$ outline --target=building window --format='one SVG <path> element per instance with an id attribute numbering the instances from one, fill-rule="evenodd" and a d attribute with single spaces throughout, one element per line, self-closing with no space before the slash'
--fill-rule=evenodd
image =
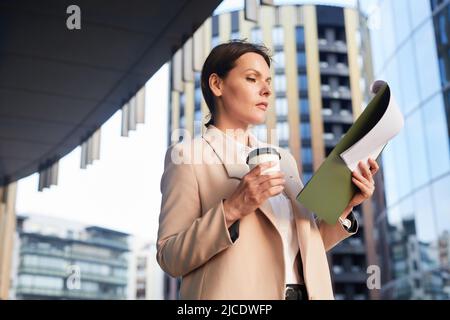
<path id="1" fill-rule="evenodd" d="M 310 139 L 311 137 L 311 130 L 310 123 L 308 122 L 301 122 L 300 127 L 301 136 L 302 140 L 305 139 Z"/>
<path id="2" fill-rule="evenodd" d="M 300 107 L 300 111 L 301 115 L 309 115 L 309 100 L 306 98 L 300 98 L 299 101 Z"/>
<path id="3" fill-rule="evenodd" d="M 261 44 L 263 41 L 262 36 L 262 32 L 260 28 L 258 27 L 256 27 L 251 30 L 251 41 L 254 43 Z"/>
<path id="4" fill-rule="evenodd" d="M 212 36 L 218 36 L 219 34 L 219 17 L 218 15 L 214 15 L 212 18 Z"/>
<path id="5" fill-rule="evenodd" d="M 297 45 L 301 46 L 305 44 L 304 29 L 303 27 L 296 27 L 296 41 Z"/>
<path id="6" fill-rule="evenodd" d="M 288 106 L 287 99 L 285 98 L 277 98 L 276 101 L 276 112 L 277 116 L 287 117 L 288 115 Z"/>
<path id="7" fill-rule="evenodd" d="M 301 158 L 302 156 L 302 164 L 305 165 L 312 165 L 313 161 L 312 151 L 311 147 L 302 147 Z"/>
<path id="8" fill-rule="evenodd" d="M 285 92 L 286 90 L 286 78 L 284 74 L 277 74 L 274 79 L 275 85 L 275 91 L 278 92 Z"/>
<path id="9" fill-rule="evenodd" d="M 444 86 L 446 85 L 448 81 L 446 73 L 446 69 L 444 60 L 441 56 L 441 58 L 439 58 L 439 67 L 441 79 L 441 83 L 443 87 Z"/>
<path id="10" fill-rule="evenodd" d="M 306 67 L 306 55 L 304 51 L 300 51 L 298 52 L 297 53 L 297 63 L 298 67 Z"/>
<path id="11" fill-rule="evenodd" d="M 216 47 L 220 43 L 219 36 L 213 36 L 212 39 L 211 44 L 212 48 Z"/>
<path id="12" fill-rule="evenodd" d="M 239 32 L 239 11 L 235 11 L 231 13 L 231 29 L 233 35 L 236 31 L 239 35 L 238 30 Z M 232 37 L 232 39 L 236 39 L 238 37 Z"/>
<path id="13" fill-rule="evenodd" d="M 280 143 L 284 143 L 284 142 L 289 140 L 289 127 L 288 122 L 284 121 L 282 122 L 278 122 L 277 125 L 277 129 L 278 139 Z"/>
<path id="14" fill-rule="evenodd" d="M 259 141 L 266 142 L 267 140 L 267 128 L 266 124 L 262 124 L 254 126 L 253 131 L 253 132 Z"/>
<path id="15" fill-rule="evenodd" d="M 302 90 L 307 90 L 308 86 L 307 75 L 305 74 L 299 74 L 298 77 L 298 81 L 299 89 Z"/>
<path id="16" fill-rule="evenodd" d="M 275 68 L 280 68 L 284 69 L 285 67 L 285 55 L 283 51 L 276 51 L 273 56 L 273 60 Z"/>
<path id="17" fill-rule="evenodd" d="M 273 28 L 273 34 L 272 32 L 273 38 L 273 45 L 276 46 L 283 46 L 284 40 L 284 31 L 282 27 L 281 26 L 277 26 Z"/>
<path id="18" fill-rule="evenodd" d="M 238 40 L 240 36 L 240 35 L 239 31 L 234 31 L 236 32 L 232 32 L 231 35 L 230 40 Z"/>

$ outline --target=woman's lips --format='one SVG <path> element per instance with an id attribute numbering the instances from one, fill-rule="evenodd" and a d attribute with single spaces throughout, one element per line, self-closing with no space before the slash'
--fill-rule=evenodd
<path id="1" fill-rule="evenodd" d="M 260 103 L 260 104 L 255 105 L 262 110 L 265 111 L 267 110 L 268 105 L 264 103 Z"/>

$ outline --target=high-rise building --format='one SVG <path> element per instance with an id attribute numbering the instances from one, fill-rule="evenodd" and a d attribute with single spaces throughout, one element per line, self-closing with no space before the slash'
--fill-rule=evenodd
<path id="1" fill-rule="evenodd" d="M 259 13 L 259 22 L 246 21 L 243 9 L 212 16 L 194 33 L 194 48 L 196 37 L 203 37 L 201 52 L 204 60 L 212 47 L 232 39 L 246 39 L 251 42 L 265 44 L 273 53 L 272 77 L 273 88 L 266 123 L 252 128 L 259 139 L 287 149 L 292 153 L 297 162 L 303 182 L 307 182 L 362 111 L 364 97 L 363 91 L 367 86 L 362 75 L 366 63 L 361 55 L 365 52 L 361 38 L 361 25 L 358 9 L 317 5 L 282 5 L 278 6 L 261 6 Z M 371 228 L 366 229 L 365 224 L 371 224 L 372 207 L 368 205 L 354 209 L 359 217 L 360 229 L 357 234 L 334 248 L 329 255 L 334 290 L 336 299 L 366 299 L 375 297 L 367 288 L 366 265 L 373 264 L 375 252 L 373 246 Z M 192 80 L 174 81 L 182 78 L 177 74 L 184 57 L 188 57 L 191 46 L 185 47 L 173 58 L 169 121 L 169 137 L 176 128 L 186 129 L 193 136 L 199 135 L 205 128 L 201 120 L 208 112 L 200 87 L 200 70 L 194 68 Z M 176 282 L 167 282 L 174 287 Z M 273 129 L 277 134 L 272 136 Z"/>
<path id="2" fill-rule="evenodd" d="M 70 221 L 35 215 L 17 217 L 17 240 L 15 244 L 15 256 L 12 298 L 21 299 L 125 299 L 128 280 L 128 234 L 95 226 L 87 226 Z"/>
<path id="3" fill-rule="evenodd" d="M 381 298 L 390 299 L 450 299 L 449 271 L 450 189 L 450 156 L 449 147 L 450 125 L 450 1 L 424 0 L 367 1 L 360 1 L 361 10 L 367 15 L 371 36 L 372 53 L 375 78 L 387 80 L 405 118 L 405 126 L 398 136 L 383 151 L 382 159 L 385 194 L 384 206 L 376 210 L 376 240 L 382 278 Z"/>
<path id="4" fill-rule="evenodd" d="M 133 278 L 134 284 L 134 293 L 133 298 L 137 300 L 159 300 L 164 299 L 164 292 L 163 294 L 164 286 L 164 275 L 155 258 L 156 256 L 156 245 L 153 243 L 148 243 L 138 248 L 133 257 L 134 261 L 135 275 Z"/>

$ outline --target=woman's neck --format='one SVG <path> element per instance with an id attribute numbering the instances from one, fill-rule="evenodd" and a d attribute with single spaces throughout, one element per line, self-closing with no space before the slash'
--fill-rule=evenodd
<path id="1" fill-rule="evenodd" d="M 232 138 L 238 142 L 246 146 L 249 146 L 249 132 L 248 134 L 249 127 L 247 126 L 236 126 L 228 125 L 220 122 L 215 124 L 214 125 L 214 126 L 223 132 L 228 136 Z"/>

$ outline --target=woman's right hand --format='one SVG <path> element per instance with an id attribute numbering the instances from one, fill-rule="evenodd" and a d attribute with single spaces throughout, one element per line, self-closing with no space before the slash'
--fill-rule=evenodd
<path id="1" fill-rule="evenodd" d="M 271 173 L 267 175 L 261 175 L 261 172 L 275 165 L 275 162 L 267 162 L 259 165 L 254 168 L 244 176 L 236 189 L 230 197 L 224 201 L 223 205 L 228 228 L 236 221 L 253 212 L 270 197 L 280 194 L 284 189 L 285 180 L 283 172 Z"/>

